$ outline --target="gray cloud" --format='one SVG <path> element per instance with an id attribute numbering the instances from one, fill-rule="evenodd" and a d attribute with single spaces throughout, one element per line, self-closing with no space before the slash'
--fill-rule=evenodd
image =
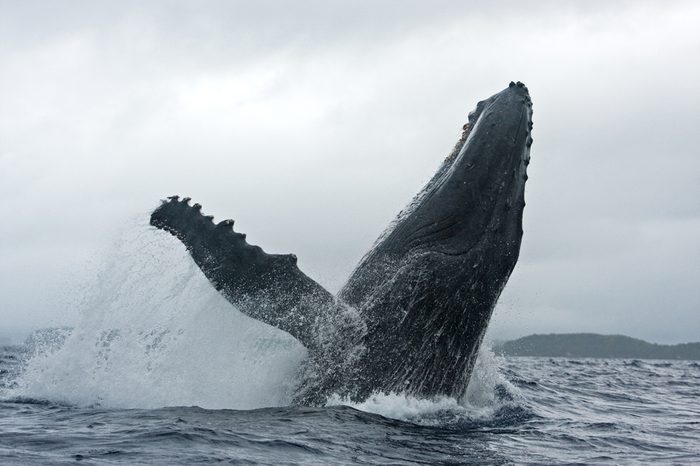
<path id="1" fill-rule="evenodd" d="M 233 217 L 252 241 L 273 252 L 296 252 L 305 271 L 336 290 L 377 235 L 429 177 L 456 140 L 466 115 L 475 103 L 517 78 L 529 84 L 535 107 L 533 159 L 526 196 L 525 237 L 520 261 L 493 320 L 493 335 L 510 337 L 533 331 L 591 331 L 627 333 L 659 341 L 698 340 L 700 259 L 700 161 L 693 143 L 700 121 L 700 95 L 697 91 L 700 7 L 692 2 L 546 2 L 525 6 L 520 2 L 181 2 L 43 3 L 0 3 L 0 202 L 9 220 L 0 224 L 0 316 L 8 326 L 47 325 L 70 320 L 74 314 L 69 283 L 84 280 L 127 220 L 146 213 L 162 196 L 177 193 L 191 195 L 216 217 Z"/>

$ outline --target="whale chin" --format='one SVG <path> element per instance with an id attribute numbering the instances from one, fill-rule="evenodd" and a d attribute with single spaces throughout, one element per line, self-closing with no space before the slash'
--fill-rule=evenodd
<path id="1" fill-rule="evenodd" d="M 296 255 L 272 255 L 248 243 L 244 234 L 234 231 L 232 219 L 214 223 L 212 217 L 203 215 L 200 204 L 189 205 L 190 198 L 169 197 L 151 214 L 151 224 L 180 238 L 210 283 L 243 313 L 290 333 L 310 351 L 295 400 L 299 404 L 323 404 L 332 393 L 360 402 L 374 392 L 402 392 L 416 396 L 463 396 L 484 334 L 497 301 L 517 261 L 523 232 L 524 192 L 532 142 L 532 103 L 526 85 L 512 82 L 506 89 L 478 103 L 463 127 L 462 136 L 433 177 L 384 232 L 356 268 L 336 298 L 297 267 Z"/>

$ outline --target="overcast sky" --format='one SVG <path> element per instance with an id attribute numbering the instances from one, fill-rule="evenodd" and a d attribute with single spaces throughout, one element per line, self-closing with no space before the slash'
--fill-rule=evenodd
<path id="1" fill-rule="evenodd" d="M 622 333 L 659 342 L 700 341 L 700 156 L 697 142 L 700 125 L 700 2 L 623 2 L 311 1 L 247 2 L 44 2 L 0 0 L 0 209 L 0 328 L 22 328 L 70 323 L 75 317 L 76 283 L 84 282 L 125 227 L 148 214 L 161 198 L 176 193 L 190 196 L 217 218 L 235 218 L 238 230 L 269 252 L 298 254 L 301 269 L 335 292 L 384 227 L 428 180 L 455 143 L 474 104 L 519 79 L 528 85 L 534 103 L 534 136 L 521 257 L 492 320 L 492 336 L 506 338 L 537 332 L 581 332 Z"/>

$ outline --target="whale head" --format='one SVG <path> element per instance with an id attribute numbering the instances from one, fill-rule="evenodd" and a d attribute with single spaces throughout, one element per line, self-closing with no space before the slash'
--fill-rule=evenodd
<path id="1" fill-rule="evenodd" d="M 480 102 L 470 114 L 461 141 L 440 169 L 387 235 L 385 243 L 388 250 L 401 254 L 429 251 L 461 256 L 482 242 L 497 243 L 507 248 L 518 246 L 522 231 L 522 215 L 524 204 L 524 187 L 531 143 L 532 105 L 527 88 L 521 83 L 512 83 L 508 88 Z"/>
<path id="2" fill-rule="evenodd" d="M 386 391 L 401 391 L 423 395 L 459 396 L 464 392 L 482 338 L 496 302 L 517 261 L 521 244 L 526 174 L 532 137 L 532 103 L 525 84 L 512 82 L 504 90 L 480 102 L 469 115 L 461 139 L 435 175 L 387 230 L 361 262 L 341 292 L 341 297 L 364 312 L 372 335 L 373 327 L 382 328 L 376 341 L 368 340 L 368 362 L 376 367 L 371 385 Z"/>

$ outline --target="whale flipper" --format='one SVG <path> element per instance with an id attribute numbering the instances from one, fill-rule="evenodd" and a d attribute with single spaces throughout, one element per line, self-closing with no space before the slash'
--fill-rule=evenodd
<path id="1" fill-rule="evenodd" d="M 260 247 L 247 244 L 244 234 L 233 231 L 233 220 L 226 220 L 214 225 L 211 216 L 202 216 L 200 204 L 189 205 L 189 198 L 180 199 L 174 195 L 156 208 L 151 215 L 150 224 L 171 233 L 184 243 L 195 262 L 215 288 L 242 312 L 251 317 L 290 333 L 309 349 L 316 347 L 316 325 L 326 313 L 333 311 L 335 300 L 334 296 L 300 270 L 296 264 L 296 258 L 293 254 L 285 255 L 267 254 Z"/>

